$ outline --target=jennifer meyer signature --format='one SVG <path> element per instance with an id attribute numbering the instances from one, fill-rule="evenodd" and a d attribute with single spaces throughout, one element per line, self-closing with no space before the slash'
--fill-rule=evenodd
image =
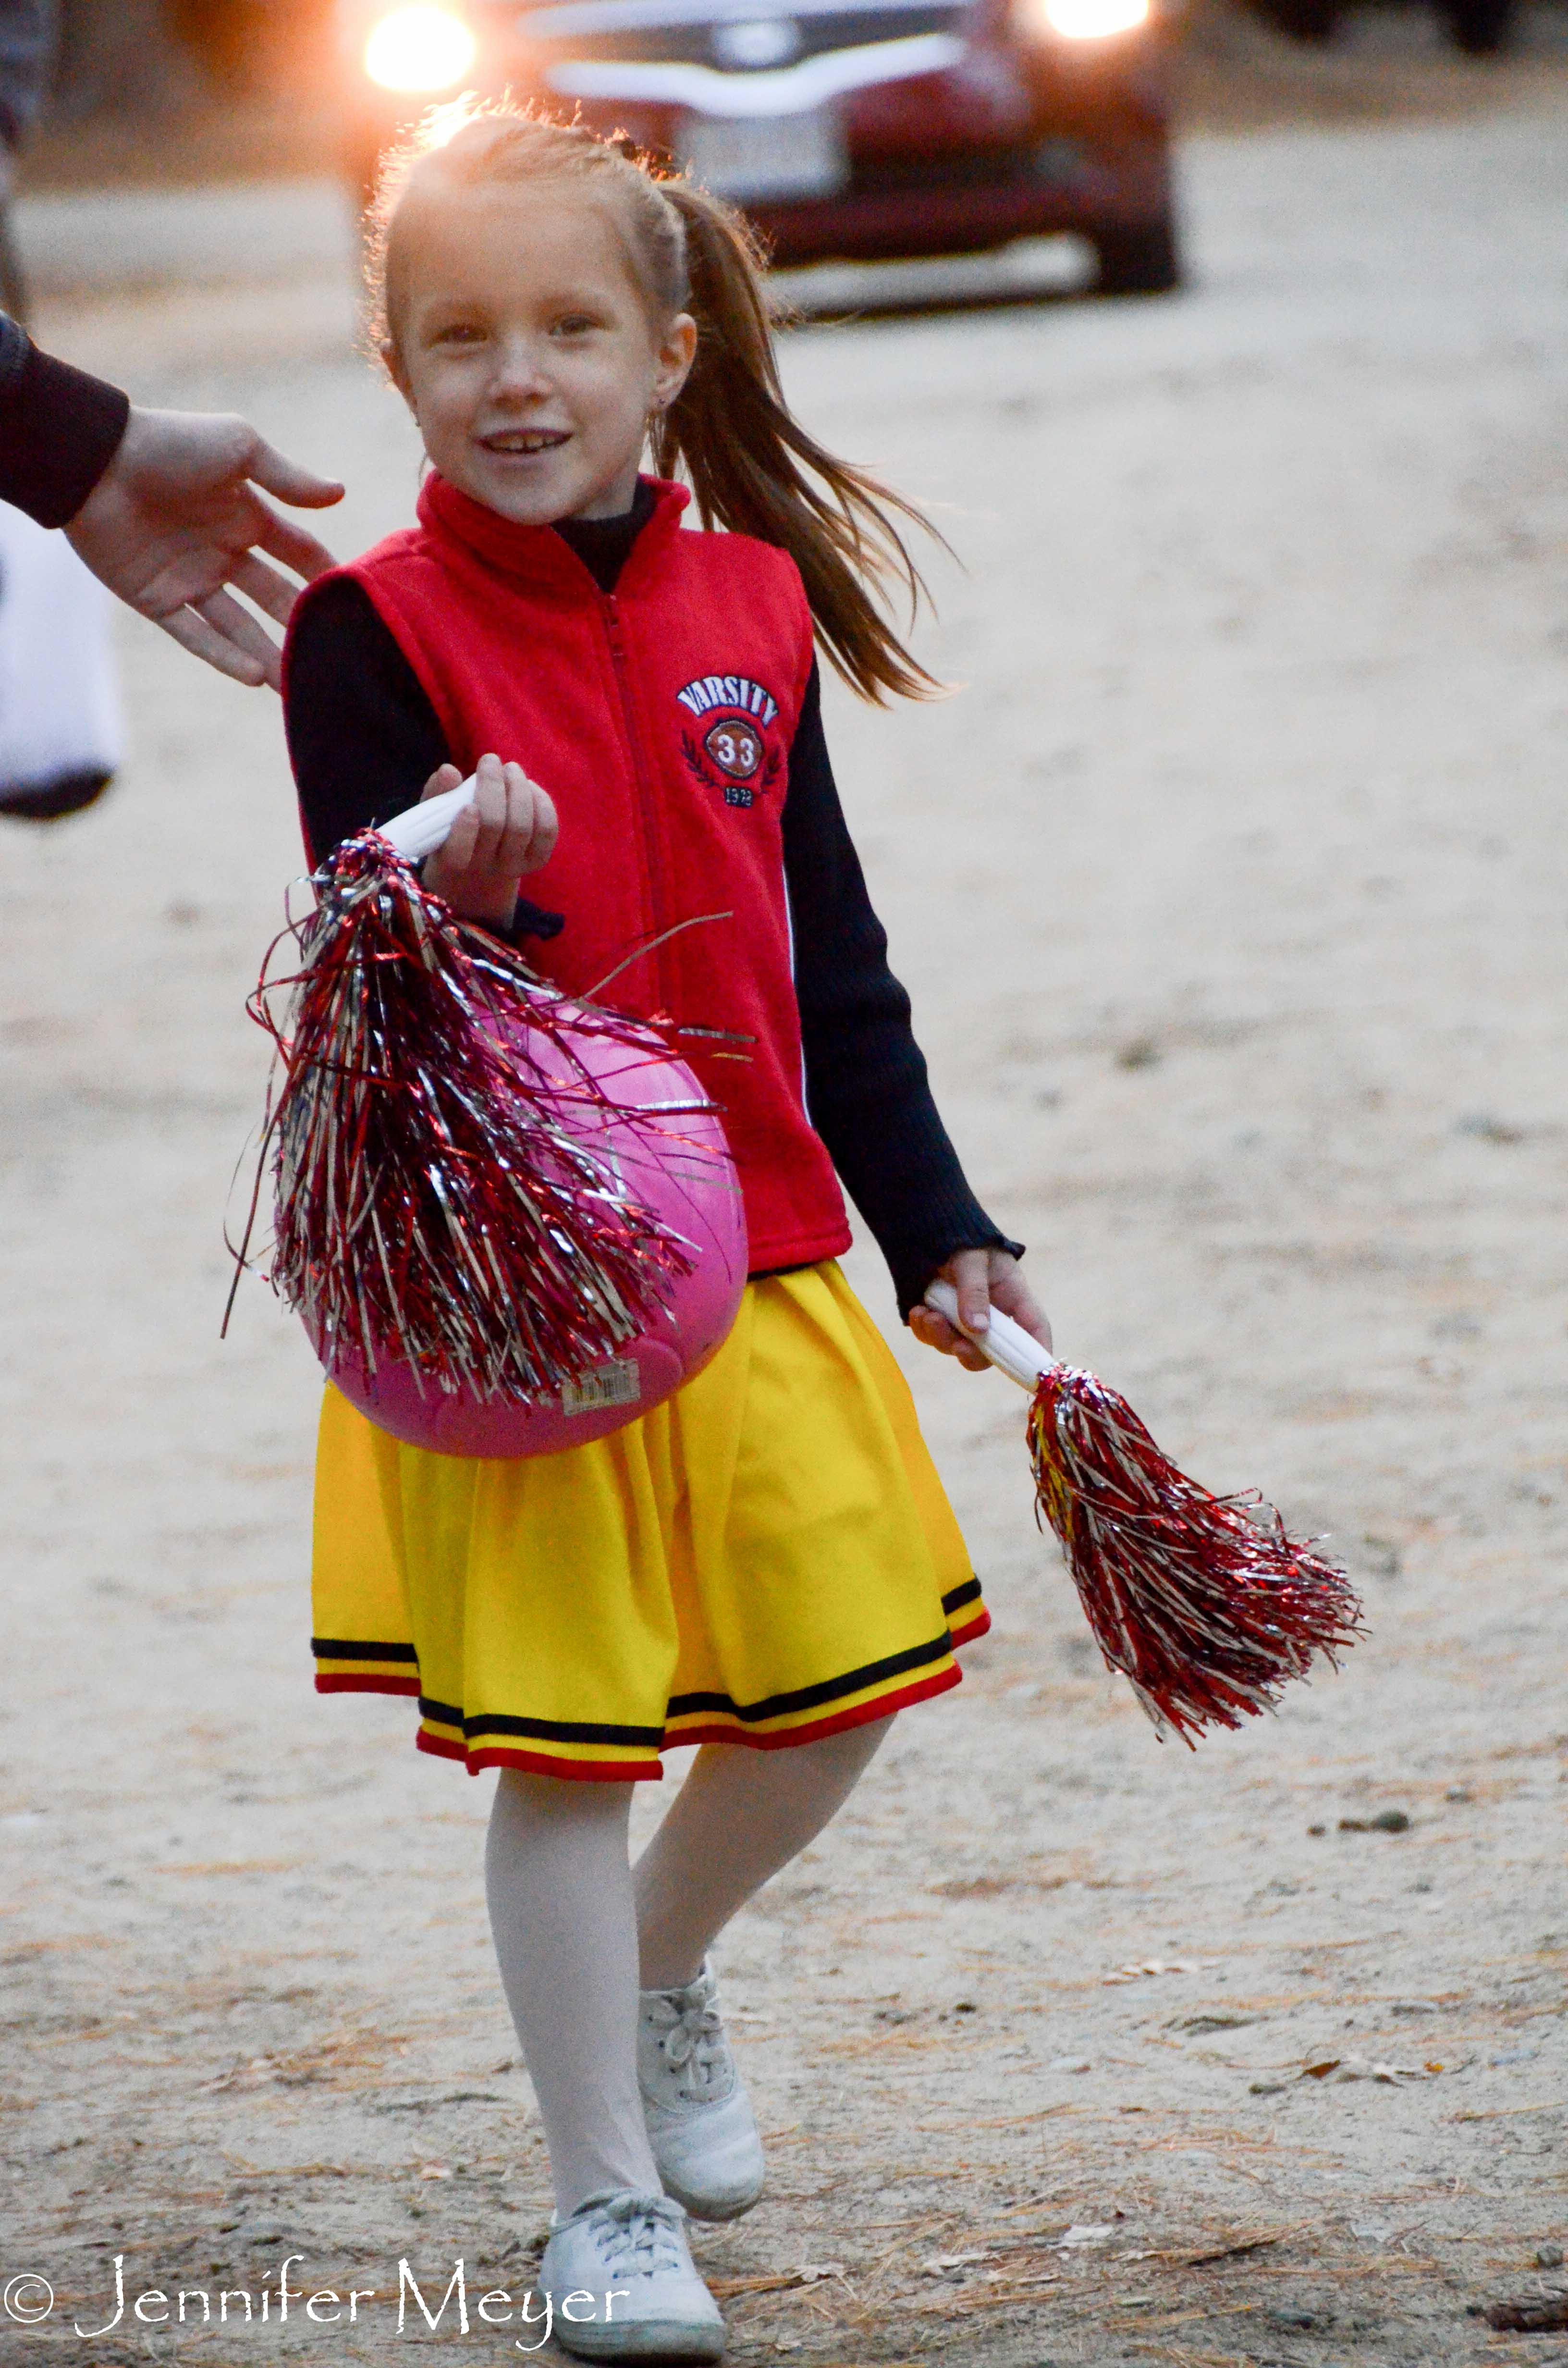
<path id="1" fill-rule="evenodd" d="M 322 2327 L 359 2324 L 358 2305 L 381 2300 L 382 2289 L 314 2289 L 290 2277 L 306 2257 L 290 2253 L 278 2271 L 275 2282 L 222 2290 L 197 2287 L 165 2290 L 153 2285 L 129 2292 L 123 2253 L 114 2256 L 114 2290 L 93 2322 L 69 2321 L 79 2340 L 97 2340 L 119 2328 L 221 2325 L 247 2327 L 288 2322 L 291 2311 Z M 441 2298 L 427 2301 L 407 2260 L 399 2260 L 396 2306 L 398 2334 L 416 2326 L 413 2312 L 430 2332 L 437 2331 L 449 2310 L 456 2331 L 466 2335 L 475 2324 L 489 2328 L 517 2325 L 542 2329 L 536 2340 L 513 2340 L 519 2351 L 538 2351 L 551 2338 L 555 2307 L 549 2296 L 494 2288 L 471 2298 L 464 2260 L 457 2259 Z M 0 2313 L 14 2323 L 37 2327 L 53 2318 L 57 2301 L 51 2283 L 38 2272 L 10 2274 L 0 2286 Z M 561 2314 L 569 2320 L 593 2320 L 602 2305 L 606 2322 L 628 2290 L 613 2289 L 602 2295 L 578 2290 L 562 2298 Z"/>

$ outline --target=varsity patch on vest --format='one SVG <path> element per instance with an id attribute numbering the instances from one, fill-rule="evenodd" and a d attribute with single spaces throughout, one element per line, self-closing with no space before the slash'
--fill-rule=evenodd
<path id="1" fill-rule="evenodd" d="M 706 787 L 721 791 L 727 804 L 742 808 L 753 806 L 758 791 L 772 787 L 783 767 L 784 751 L 779 740 L 769 733 L 778 715 L 778 702 L 766 688 L 746 677 L 713 674 L 693 680 L 676 693 L 677 701 L 695 721 L 681 730 L 681 749 L 687 768 Z"/>

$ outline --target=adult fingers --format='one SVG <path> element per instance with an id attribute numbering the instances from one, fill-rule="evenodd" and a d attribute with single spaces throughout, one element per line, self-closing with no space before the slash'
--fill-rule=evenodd
<path id="1" fill-rule="evenodd" d="M 229 594 L 222 590 L 190 604 L 212 628 L 240 649 L 251 655 L 264 669 L 264 678 L 276 688 L 280 686 L 280 652 L 256 619 Z"/>
<path id="2" fill-rule="evenodd" d="M 246 686 L 256 688 L 270 680 L 277 688 L 277 677 L 256 656 L 236 645 L 191 609 L 183 608 L 152 620 L 188 653 L 202 659 L 221 673 Z"/>
<path id="3" fill-rule="evenodd" d="M 309 581 L 337 564 L 335 556 L 321 541 L 293 521 L 281 517 L 256 495 L 250 497 L 258 517 L 252 541 Z"/>
<path id="4" fill-rule="evenodd" d="M 342 498 L 346 488 L 341 482 L 323 478 L 289 459 L 265 441 L 259 435 L 255 435 L 247 472 L 249 478 L 282 500 L 295 507 L 331 507 Z"/>
<path id="5" fill-rule="evenodd" d="M 235 558 L 228 572 L 227 581 L 248 597 L 278 624 L 287 626 L 300 588 L 251 552 Z"/>

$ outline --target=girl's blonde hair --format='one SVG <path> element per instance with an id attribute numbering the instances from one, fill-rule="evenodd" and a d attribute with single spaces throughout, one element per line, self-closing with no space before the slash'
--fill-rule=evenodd
<path id="1" fill-rule="evenodd" d="M 894 579 L 908 591 L 913 610 L 925 588 L 892 515 L 933 531 L 920 512 L 864 471 L 828 454 L 792 416 L 782 395 L 763 281 L 764 257 L 754 232 L 735 211 L 685 178 L 666 177 L 631 147 L 502 102 L 470 108 L 455 133 L 437 116 L 385 163 L 372 211 L 368 258 L 372 336 L 395 350 L 407 258 L 399 216 L 410 189 L 440 181 L 460 188 L 496 184 L 574 187 L 608 203 L 650 316 L 659 325 L 684 310 L 698 322 L 697 357 L 681 393 L 653 427 L 653 463 L 662 475 L 687 475 L 702 523 L 752 535 L 786 551 L 799 565 L 819 642 L 837 671 L 862 698 L 929 697 L 941 688 L 893 632 L 869 588 Z"/>

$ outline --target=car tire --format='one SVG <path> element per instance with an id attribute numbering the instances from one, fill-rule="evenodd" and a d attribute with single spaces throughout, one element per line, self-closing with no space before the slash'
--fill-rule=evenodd
<path id="1" fill-rule="evenodd" d="M 1090 233 L 1099 260 L 1096 293 L 1104 296 L 1150 295 L 1172 291 L 1182 285 L 1182 268 L 1174 216 L 1166 215 L 1153 223 L 1132 227 L 1107 227 Z"/>
<path id="2" fill-rule="evenodd" d="M 1514 0 L 1451 0 L 1447 14 L 1454 44 L 1468 56 L 1495 55 L 1506 47 L 1514 17 Z"/>

